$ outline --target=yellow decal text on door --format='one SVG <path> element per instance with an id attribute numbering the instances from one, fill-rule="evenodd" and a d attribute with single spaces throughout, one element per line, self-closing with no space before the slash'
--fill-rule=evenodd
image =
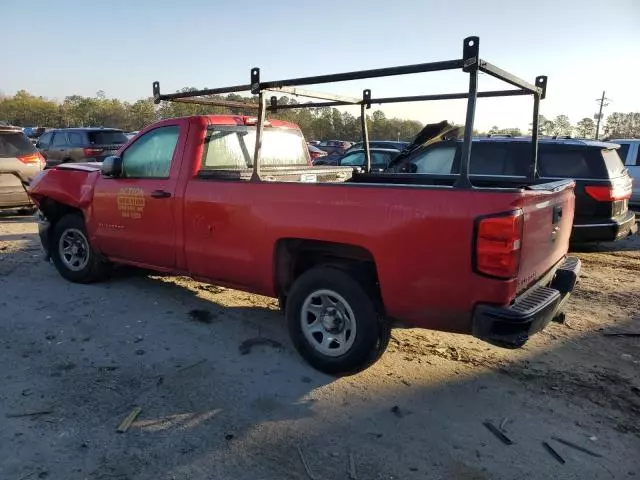
<path id="1" fill-rule="evenodd" d="M 145 203 L 144 192 L 142 188 L 125 187 L 120 189 L 117 195 L 117 204 L 121 217 L 126 218 L 139 219 L 143 217 Z"/>

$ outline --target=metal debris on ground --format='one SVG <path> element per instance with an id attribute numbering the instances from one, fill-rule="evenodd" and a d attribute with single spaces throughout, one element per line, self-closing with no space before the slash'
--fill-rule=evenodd
<path id="1" fill-rule="evenodd" d="M 545 441 L 543 441 L 542 444 L 545 449 L 560 463 L 563 464 L 567 463 L 565 461 L 558 453 L 554 448 Z"/>
<path id="2" fill-rule="evenodd" d="M 129 414 L 121 423 L 117 428 L 117 433 L 125 433 L 130 427 L 142 410 L 141 407 L 135 407 Z"/>
<path id="3" fill-rule="evenodd" d="M 214 315 L 210 311 L 203 309 L 191 309 L 188 313 L 192 320 L 202 323 L 209 324 L 213 323 Z"/>
<path id="4" fill-rule="evenodd" d="M 317 480 L 317 479 L 310 469 L 309 465 L 308 465 L 306 460 L 300 447 L 298 446 L 297 445 L 297 450 L 304 468 L 306 473 L 309 478 L 313 480 Z"/>
<path id="5" fill-rule="evenodd" d="M 239 350 L 242 355 L 249 354 L 253 346 L 264 345 L 269 346 L 276 349 L 283 349 L 283 345 L 279 342 L 275 340 L 269 338 L 263 337 L 254 337 L 256 338 L 251 338 L 244 341 L 239 345 Z"/>
<path id="6" fill-rule="evenodd" d="M 351 451 L 349 454 L 349 472 L 348 472 L 350 480 L 357 480 L 357 477 L 354 454 Z"/>
<path id="7" fill-rule="evenodd" d="M 556 436 L 552 436 L 553 439 L 560 443 L 577 450 L 592 456 L 595 457 L 601 458 L 604 457 L 600 454 L 591 450 L 581 446 L 569 441 Z"/>
<path id="8" fill-rule="evenodd" d="M 5 414 L 6 418 L 17 418 L 35 416 L 45 415 L 52 414 L 54 411 L 51 409 L 48 409 L 44 410 L 28 412 L 11 414 Z"/>
<path id="9" fill-rule="evenodd" d="M 486 421 L 482 424 L 491 432 L 501 441 L 506 445 L 513 445 L 514 443 L 506 434 L 494 425 L 489 421 Z"/>
<path id="10" fill-rule="evenodd" d="M 501 421 L 499 428 L 501 430 L 499 431 L 506 432 L 505 428 L 507 424 L 508 424 L 510 420 L 506 417 Z"/>

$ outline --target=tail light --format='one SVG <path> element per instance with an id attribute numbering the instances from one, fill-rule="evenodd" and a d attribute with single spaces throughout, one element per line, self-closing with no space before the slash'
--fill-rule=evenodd
<path id="1" fill-rule="evenodd" d="M 632 188 L 625 186 L 585 186 L 585 192 L 591 197 L 597 201 L 604 202 L 613 202 L 611 201 L 630 199 L 632 192 Z"/>
<path id="2" fill-rule="evenodd" d="M 19 156 L 18 155 L 18 160 L 27 165 L 33 165 L 38 164 L 42 168 L 44 167 L 45 161 L 44 157 L 38 152 L 28 154 Z"/>
<path id="3" fill-rule="evenodd" d="M 521 209 L 505 214 L 481 218 L 476 222 L 475 255 L 475 269 L 479 273 L 504 279 L 516 278 L 519 269 L 521 252 L 521 245 L 523 233 L 523 213 Z"/>
<path id="4" fill-rule="evenodd" d="M 84 148 L 84 156 L 86 157 L 90 157 L 100 155 L 103 151 L 103 149 L 99 148 Z"/>

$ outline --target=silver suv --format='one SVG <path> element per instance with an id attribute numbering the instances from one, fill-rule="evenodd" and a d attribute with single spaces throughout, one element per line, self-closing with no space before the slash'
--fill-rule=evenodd
<path id="1" fill-rule="evenodd" d="M 620 145 L 618 153 L 633 179 L 633 185 L 632 196 L 629 203 L 633 204 L 640 205 L 640 139 L 613 139 L 609 142 Z"/>
<path id="2" fill-rule="evenodd" d="M 32 206 L 26 191 L 26 187 L 36 173 L 42 170 L 45 162 L 43 157 L 25 135 L 20 127 L 0 125 L 0 209 L 27 208 Z"/>

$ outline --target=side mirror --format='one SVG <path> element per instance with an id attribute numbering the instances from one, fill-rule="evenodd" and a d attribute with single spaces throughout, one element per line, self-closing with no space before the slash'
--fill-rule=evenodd
<path id="1" fill-rule="evenodd" d="M 121 176 L 122 172 L 122 161 L 121 157 L 117 156 L 107 156 L 102 163 L 101 172 L 103 176 L 116 178 Z"/>

